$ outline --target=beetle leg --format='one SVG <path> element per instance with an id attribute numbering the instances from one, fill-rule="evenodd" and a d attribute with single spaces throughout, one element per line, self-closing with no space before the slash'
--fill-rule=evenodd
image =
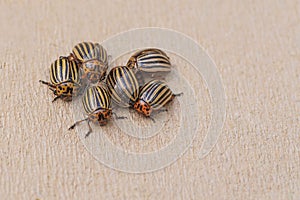
<path id="1" fill-rule="evenodd" d="M 89 130 L 85 136 L 86 139 L 92 132 L 92 129 L 90 124 L 90 120 L 87 120 L 87 125 L 88 123 Z"/>
<path id="2" fill-rule="evenodd" d="M 157 114 L 158 114 L 162 112 L 167 112 L 169 110 L 167 108 L 163 108 L 159 110 L 158 109 Z"/>
<path id="3" fill-rule="evenodd" d="M 110 64 L 112 60 L 112 56 L 110 55 L 108 55 L 107 59 L 107 63 Z"/>
<path id="4" fill-rule="evenodd" d="M 156 123 L 155 119 L 151 116 L 149 116 L 150 119 L 155 123 Z"/>
<path id="5" fill-rule="evenodd" d="M 119 116 L 114 112 L 111 113 L 114 115 L 115 115 L 116 119 L 127 119 L 127 117 L 123 116 Z"/>
<path id="6" fill-rule="evenodd" d="M 56 96 L 52 101 L 53 104 L 57 99 L 61 98 L 61 96 Z"/>
<path id="7" fill-rule="evenodd" d="M 87 118 L 76 122 L 71 126 L 70 126 L 68 130 L 74 129 L 75 126 L 85 121 L 89 120 L 89 118 Z"/>
<path id="8" fill-rule="evenodd" d="M 153 113 L 150 117 L 150 118 L 159 114 L 159 113 L 164 112 L 168 112 L 168 109 L 166 108 L 162 108 L 158 110 L 157 110 L 154 112 Z M 156 121 L 152 118 L 152 122 L 153 120 L 154 122 Z"/>

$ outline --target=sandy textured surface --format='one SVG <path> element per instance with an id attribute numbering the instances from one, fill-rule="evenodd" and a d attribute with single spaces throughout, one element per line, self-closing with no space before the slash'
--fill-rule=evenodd
<path id="1" fill-rule="evenodd" d="M 179 1 L 129 1 L 72 1 L 11 1 L 1 0 L 0 5 L 0 71 L 1 85 L 0 130 L 0 199 L 191 199 L 300 199 L 300 193 L 300 92 L 300 6 L 298 1 L 239 1 L 235 0 L 223 1 L 189 1 L 184 3 Z M 113 170 L 103 165 L 91 156 L 75 133 L 67 131 L 67 127 L 73 123 L 72 110 L 69 104 L 59 101 L 53 104 L 50 102 L 53 97 L 47 89 L 38 83 L 38 79 L 48 79 L 48 68 L 51 62 L 60 55 L 67 54 L 73 45 L 84 40 L 100 42 L 117 33 L 134 28 L 150 26 L 169 28 L 186 34 L 202 45 L 216 63 L 225 88 L 227 113 L 223 131 L 213 151 L 201 161 L 197 157 L 203 135 L 199 134 L 190 149 L 175 163 L 159 171 L 145 174 L 129 174 Z M 209 105 L 209 98 L 203 98 L 201 106 Z M 111 137 L 118 144 L 123 140 Z M 159 147 L 161 141 L 152 140 Z M 203 123 L 203 129 L 207 128 L 207 124 Z M 124 145 L 123 148 L 136 148 Z"/>

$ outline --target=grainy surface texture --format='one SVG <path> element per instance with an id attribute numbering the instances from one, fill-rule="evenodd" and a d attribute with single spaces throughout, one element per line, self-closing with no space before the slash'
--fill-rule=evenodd
<path id="1" fill-rule="evenodd" d="M 0 5 L 0 76 L 1 80 L 0 135 L 0 199 L 7 199 L 247 199 L 300 199 L 300 74 L 300 1 L 249 0 L 207 1 L 118 1 L 67 1 L 63 0 L 43 1 L 17 1 L 1 0 Z M 117 171 L 105 166 L 92 157 L 74 131 L 67 131 L 67 127 L 74 121 L 70 104 L 59 101 L 51 104 L 52 95 L 46 88 L 38 83 L 39 79 L 48 80 L 48 68 L 51 62 L 60 55 L 66 55 L 74 44 L 81 41 L 102 41 L 115 34 L 134 28 L 151 26 L 169 28 L 186 34 L 202 45 L 215 62 L 220 73 L 226 93 L 226 119 L 222 133 L 215 147 L 210 154 L 201 160 L 196 159 L 203 135 L 199 135 L 185 154 L 173 164 L 159 171 L 143 174 L 130 174 Z M 204 98 L 201 103 L 203 107 L 211 104 L 209 98 Z M 123 148 L 130 148 L 134 150 L 136 146 L 124 145 Z M 122 143 L 121 139 L 110 137 L 118 143 Z M 151 140 L 159 146 L 161 141 Z M 207 129 L 208 123 L 204 124 L 202 130 Z"/>

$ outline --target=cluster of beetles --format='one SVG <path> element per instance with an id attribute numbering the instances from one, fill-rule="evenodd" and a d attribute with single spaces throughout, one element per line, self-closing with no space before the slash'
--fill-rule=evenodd
<path id="1" fill-rule="evenodd" d="M 148 48 L 137 51 L 130 57 L 126 65 L 113 67 L 107 74 L 109 66 L 108 60 L 109 57 L 104 47 L 97 43 L 87 42 L 83 42 L 74 46 L 69 56 L 61 56 L 50 65 L 50 82 L 40 80 L 41 83 L 47 85 L 50 90 L 54 93 L 55 97 L 52 102 L 61 99 L 65 101 L 70 101 L 74 98 L 78 97 L 82 98 L 82 104 L 88 117 L 74 123 L 69 129 L 73 129 L 74 127 L 82 122 L 86 121 L 89 127 L 86 137 L 92 132 L 90 122 L 98 122 L 100 126 L 106 125 L 109 120 L 115 115 L 116 119 L 122 118 L 112 111 L 112 100 L 116 106 L 128 108 L 132 108 L 143 115 L 152 119 L 153 112 L 162 111 L 164 106 L 168 104 L 174 97 L 181 94 L 174 94 L 166 83 L 160 79 L 172 70 L 170 59 L 164 51 L 156 48 Z M 145 77 L 151 77 L 150 81 L 145 82 Z"/>

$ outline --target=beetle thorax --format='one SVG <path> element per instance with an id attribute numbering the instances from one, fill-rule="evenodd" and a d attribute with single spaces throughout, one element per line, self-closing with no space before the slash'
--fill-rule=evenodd
<path id="1" fill-rule="evenodd" d="M 72 96 L 73 88 L 73 83 L 69 82 L 65 82 L 63 83 L 62 83 L 56 86 L 55 95 L 60 96 L 62 95 L 67 96 Z"/>
<path id="2" fill-rule="evenodd" d="M 152 112 L 152 109 L 150 105 L 144 101 L 140 99 L 139 100 L 135 102 L 134 107 L 134 109 L 140 113 L 144 114 L 146 116 L 150 116 Z"/>
<path id="3" fill-rule="evenodd" d="M 108 121 L 111 117 L 112 116 L 112 112 L 111 109 L 100 109 L 98 110 L 97 110 L 91 114 L 89 116 L 90 120 L 96 123 L 97 122 L 98 122 L 100 126 L 106 125 Z"/>

